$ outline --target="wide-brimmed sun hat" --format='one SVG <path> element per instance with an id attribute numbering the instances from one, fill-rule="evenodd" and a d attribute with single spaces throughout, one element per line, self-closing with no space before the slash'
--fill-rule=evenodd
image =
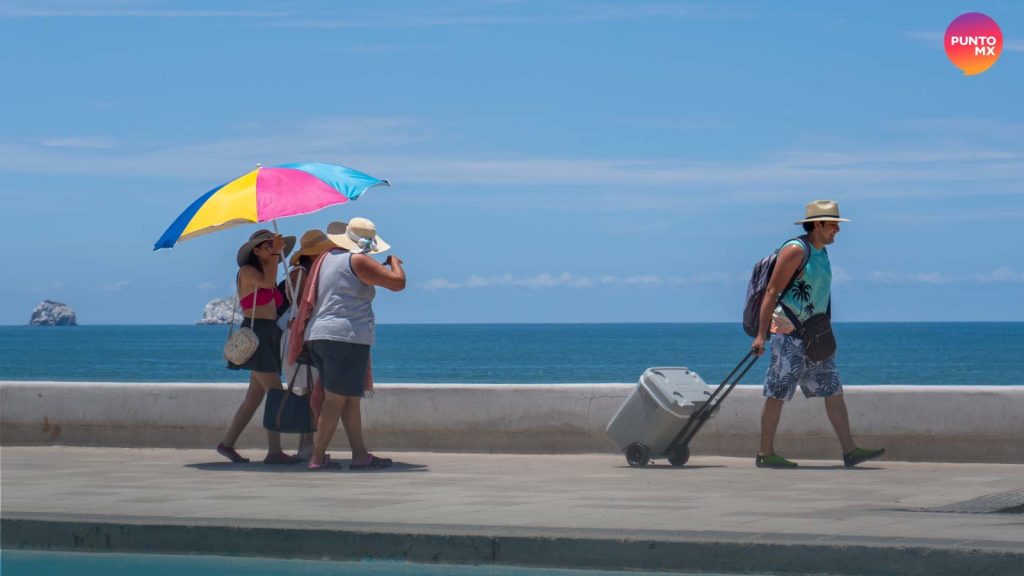
<path id="1" fill-rule="evenodd" d="M 249 241 L 242 245 L 237 252 L 236 260 L 240 268 L 247 263 L 252 252 L 255 247 L 264 242 L 273 240 L 277 234 L 267 229 L 262 229 L 253 233 L 250 237 Z M 296 242 L 296 236 L 285 236 L 284 239 L 285 244 L 283 253 L 285 257 L 290 253 Z"/>
<path id="2" fill-rule="evenodd" d="M 301 256 L 309 256 L 314 257 L 318 256 L 324 252 L 337 247 L 322 230 L 312 229 L 307 231 L 301 236 L 299 249 L 291 256 L 290 263 L 293 266 L 297 265 Z"/>
<path id="3" fill-rule="evenodd" d="M 842 222 L 849 222 L 850 220 L 840 217 L 838 203 L 830 200 L 816 200 L 806 204 L 805 218 L 794 223 L 795 224 L 801 224 L 807 222 L 823 221 Z"/>
<path id="4" fill-rule="evenodd" d="M 354 253 L 379 254 L 389 249 L 390 245 L 377 235 L 376 228 L 373 222 L 365 218 L 357 217 L 351 219 L 348 223 L 342 222 L 332 222 L 327 228 L 327 236 L 335 245 Z"/>

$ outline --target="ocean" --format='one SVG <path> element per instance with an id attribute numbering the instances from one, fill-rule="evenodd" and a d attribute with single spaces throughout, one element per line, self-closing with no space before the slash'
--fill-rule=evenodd
<path id="1" fill-rule="evenodd" d="M 687 366 L 710 383 L 719 383 L 748 351 L 750 341 L 738 324 L 653 324 L 522 324 L 378 325 L 373 360 L 376 381 L 386 383 L 635 383 L 645 368 L 656 366 Z M 186 382 L 247 382 L 247 373 L 226 370 L 221 354 L 227 326 L 155 325 L 55 327 L 0 326 L 0 380 L 33 381 Z M 838 343 L 837 361 L 844 384 L 967 385 L 1024 385 L 1021 373 L 1024 356 L 1024 322 L 1005 323 L 839 323 L 835 327 Z M 762 382 L 769 361 L 764 355 L 742 381 L 755 385 Z"/>

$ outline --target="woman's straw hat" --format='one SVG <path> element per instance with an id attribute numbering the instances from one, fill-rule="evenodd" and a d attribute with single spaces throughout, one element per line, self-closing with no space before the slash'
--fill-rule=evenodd
<path id="1" fill-rule="evenodd" d="M 297 265 L 301 256 L 310 256 L 315 257 L 331 249 L 335 248 L 335 244 L 331 241 L 323 231 L 316 229 L 312 229 L 304 232 L 300 240 L 300 246 L 297 252 L 291 256 L 290 263 L 293 267 Z"/>
<path id="2" fill-rule="evenodd" d="M 252 252 L 255 247 L 264 242 L 273 240 L 277 234 L 267 229 L 260 229 L 251 235 L 249 241 L 242 245 L 237 252 L 236 260 L 239 268 L 247 263 Z M 283 238 L 285 243 L 284 248 L 283 255 L 286 256 L 290 253 L 296 242 L 296 236 L 287 236 Z"/>
<path id="3" fill-rule="evenodd" d="M 365 218 L 356 217 L 351 219 L 348 223 L 342 222 L 332 222 L 327 229 L 327 236 L 335 245 L 354 253 L 379 254 L 389 249 L 390 245 L 377 235 L 375 226 L 373 222 Z"/>
<path id="4" fill-rule="evenodd" d="M 842 222 L 849 222 L 850 220 L 839 217 L 839 210 L 837 202 L 829 200 L 816 200 L 806 204 L 805 218 L 794 223 L 801 224 L 807 222 L 823 221 Z"/>

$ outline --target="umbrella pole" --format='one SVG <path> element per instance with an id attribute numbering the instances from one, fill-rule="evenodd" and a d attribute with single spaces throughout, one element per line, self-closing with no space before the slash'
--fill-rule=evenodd
<path id="1" fill-rule="evenodd" d="M 281 263 L 284 270 L 284 276 L 286 288 L 288 292 L 290 300 L 293 306 L 296 302 L 298 295 L 296 294 L 291 282 L 287 261 L 282 252 Z M 275 234 L 280 235 L 276 220 L 275 218 L 272 222 Z"/>

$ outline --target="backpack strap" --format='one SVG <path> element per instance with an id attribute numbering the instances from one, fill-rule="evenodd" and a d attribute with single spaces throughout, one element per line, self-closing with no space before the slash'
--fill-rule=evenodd
<path id="1" fill-rule="evenodd" d="M 803 258 L 800 266 L 795 273 L 793 279 L 791 279 L 791 283 L 802 274 L 804 269 L 809 261 L 811 252 L 810 245 L 807 235 L 803 235 L 795 238 L 796 240 L 800 241 L 803 251 Z"/>
<path id="2" fill-rule="evenodd" d="M 794 273 L 787 284 L 784 289 L 780 294 L 779 299 L 781 302 L 782 297 L 792 286 L 795 282 L 802 274 L 809 260 L 810 254 L 810 245 L 806 236 L 800 236 L 789 240 L 783 245 L 783 247 L 794 240 L 799 241 L 801 246 L 803 249 L 803 257 L 800 265 Z"/>
<path id="3" fill-rule="evenodd" d="M 781 306 L 784 313 L 796 329 L 799 329 L 801 324 L 798 319 L 796 314 L 791 311 L 782 301 L 784 296 L 802 274 L 810 258 L 810 244 L 807 235 L 802 235 L 789 240 L 784 243 L 783 247 L 794 240 L 799 241 L 803 251 L 803 257 L 800 265 L 778 297 L 777 306 Z M 830 303 L 829 305 L 829 314 L 830 312 Z"/>

